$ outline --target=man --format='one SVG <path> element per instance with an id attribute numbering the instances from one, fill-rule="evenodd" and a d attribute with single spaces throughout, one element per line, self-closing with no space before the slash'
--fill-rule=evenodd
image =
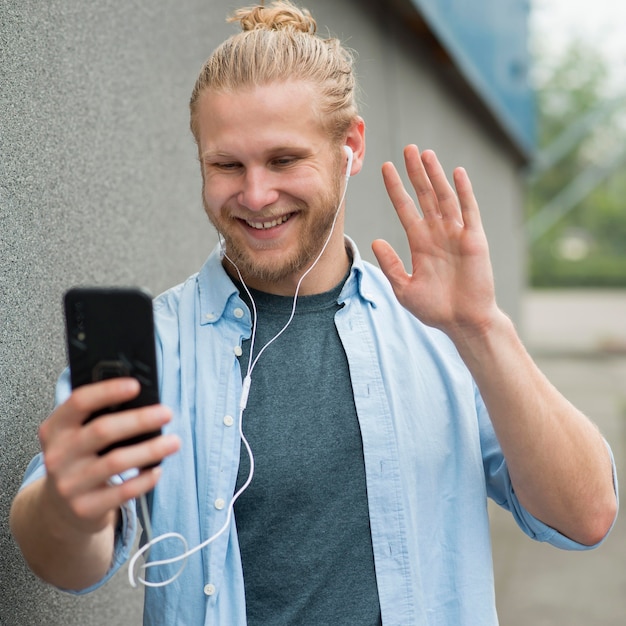
<path id="1" fill-rule="evenodd" d="M 136 524 L 135 499 L 147 493 L 155 542 L 149 550 L 149 563 L 172 560 L 146 569 L 146 624 L 496 624 L 486 496 L 510 510 L 527 535 L 564 548 L 582 549 L 602 542 L 615 518 L 616 502 L 611 455 L 596 427 L 555 390 L 532 363 L 509 320 L 496 305 L 487 244 L 467 173 L 459 167 L 450 186 L 434 154 L 408 145 L 404 155 L 408 174 L 419 200 L 420 214 L 391 163 L 383 165 L 384 183 L 409 240 L 413 271 L 408 275 L 394 251 L 382 240 L 372 246 L 383 272 L 364 262 L 343 231 L 346 180 L 361 169 L 365 152 L 364 123 L 356 111 L 351 57 L 336 40 L 318 38 L 311 16 L 284 1 L 235 13 L 244 30 L 223 43 L 205 64 L 191 98 L 191 125 L 198 147 L 205 209 L 222 240 L 198 274 L 157 298 L 155 305 L 162 405 L 83 422 L 95 410 L 136 395 L 137 383 L 125 379 L 106 381 L 69 393 L 67 373 L 60 379 L 58 407 L 40 429 L 43 454 L 32 463 L 12 509 L 11 527 L 31 568 L 42 578 L 64 589 L 85 592 L 107 580 L 130 555 Z M 163 426 L 166 434 L 145 443 L 97 455 L 109 443 Z M 163 459 L 160 467 L 129 473 Z M 184 568 L 175 560 L 189 547 Z M 158 537 L 175 531 L 174 541 Z"/>

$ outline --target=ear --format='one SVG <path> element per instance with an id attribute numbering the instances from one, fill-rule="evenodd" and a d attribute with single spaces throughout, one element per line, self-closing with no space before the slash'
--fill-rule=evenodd
<path id="1" fill-rule="evenodd" d="M 348 129 L 344 143 L 352 149 L 353 155 L 352 165 L 350 175 L 353 176 L 357 174 L 361 170 L 365 153 L 365 124 L 363 119 L 357 116 Z"/>

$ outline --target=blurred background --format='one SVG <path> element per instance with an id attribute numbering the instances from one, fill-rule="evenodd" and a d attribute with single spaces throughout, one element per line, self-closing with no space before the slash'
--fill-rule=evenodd
<path id="1" fill-rule="evenodd" d="M 362 114 L 366 120 L 368 153 L 363 171 L 349 183 L 347 229 L 367 259 L 374 260 L 368 245 L 377 236 L 388 239 L 408 262 L 405 238 L 379 177 L 382 161 L 401 163 L 402 146 L 410 142 L 435 150 L 447 171 L 463 164 L 472 178 L 490 244 L 499 303 L 513 319 L 535 359 L 557 387 L 596 422 L 613 448 L 622 485 L 626 480 L 626 80 L 626 9 L 613 0 L 388 0 L 303 0 L 316 17 L 321 34 L 334 34 L 356 51 Z M 142 593 L 129 588 L 123 573 L 89 597 L 74 598 L 45 586 L 27 570 L 8 531 L 7 513 L 28 461 L 38 451 L 37 428 L 52 408 L 54 383 L 65 362 L 61 294 L 75 284 L 135 284 L 158 293 L 197 270 L 217 240 L 202 212 L 196 151 L 188 128 L 187 101 L 201 64 L 215 46 L 235 30 L 224 19 L 234 8 L 251 4 L 246 0 L 98 0 L 0 0 L 0 626 L 92 626 L 141 623 Z M 622 516 L 607 541 L 594 552 L 566 553 L 528 540 L 503 511 L 491 506 L 498 612 L 502 626 L 616 626 L 626 623 L 626 525 Z"/>
<path id="2" fill-rule="evenodd" d="M 532 0 L 529 18 L 529 46 L 532 62 L 530 80 L 535 99 L 535 148 L 526 169 L 526 206 L 527 286 L 524 292 L 521 317 L 527 346 L 545 373 L 568 398 L 594 419 L 613 447 L 622 486 L 626 477 L 626 282 L 626 41 L 622 28 L 626 22 L 626 6 L 608 0 Z M 496 586 L 499 615 L 502 625 L 617 625 L 626 623 L 626 525 L 622 514 L 607 542 L 595 551 L 578 555 L 560 552 L 519 540 L 502 512 L 492 508 Z"/>
<path id="3" fill-rule="evenodd" d="M 528 168 L 528 243 L 530 247 L 530 285 L 534 287 L 626 287 L 626 123 L 626 41 L 621 30 L 626 20 L 626 9 L 619 4 L 601 0 L 592 4 L 559 0 L 537 0 L 532 4 L 530 38 L 533 62 L 532 79 L 536 100 L 536 151 Z"/>

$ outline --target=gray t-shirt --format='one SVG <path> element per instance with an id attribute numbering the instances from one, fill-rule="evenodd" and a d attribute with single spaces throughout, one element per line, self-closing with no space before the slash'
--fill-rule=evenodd
<path id="1" fill-rule="evenodd" d="M 252 483 L 236 503 L 235 512 L 243 566 L 249 625 L 344 625 L 373 626 L 381 623 L 370 531 L 362 444 L 346 356 L 334 323 L 342 283 L 328 293 L 298 298 L 295 317 L 285 332 L 264 351 L 254 369 L 247 408 L 243 417 L 243 428 L 255 458 L 255 473 Z M 294 299 L 252 291 L 258 314 L 254 356 L 287 323 Z M 250 466 L 243 445 L 237 488 L 246 480 Z M 247 340 L 240 361 L 244 374 L 247 369 L 250 345 Z M 242 288 L 242 298 L 249 300 Z"/>

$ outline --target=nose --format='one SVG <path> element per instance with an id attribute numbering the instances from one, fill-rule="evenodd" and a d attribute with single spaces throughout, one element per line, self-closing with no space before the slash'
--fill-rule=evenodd
<path id="1" fill-rule="evenodd" d="M 253 211 L 259 211 L 278 200 L 279 193 L 275 186 L 275 177 L 263 167 L 258 167 L 254 166 L 246 168 L 243 178 L 242 184 L 242 188 L 237 197 L 238 202 L 243 206 Z"/>

